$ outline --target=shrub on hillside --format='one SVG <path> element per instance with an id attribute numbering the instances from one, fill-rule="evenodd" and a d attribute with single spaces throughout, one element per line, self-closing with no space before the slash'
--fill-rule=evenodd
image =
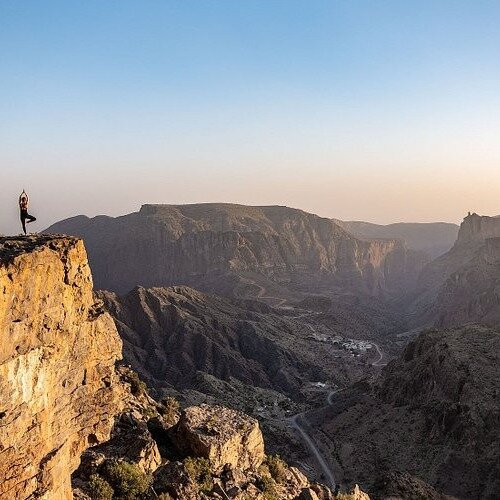
<path id="1" fill-rule="evenodd" d="M 265 500 L 278 500 L 276 488 L 276 483 L 273 478 L 269 474 L 264 473 L 258 477 L 255 484 L 259 490 L 263 493 Z"/>
<path id="2" fill-rule="evenodd" d="M 131 391 L 134 396 L 139 396 L 147 393 L 147 385 L 140 378 L 138 374 L 135 371 L 131 370 L 128 374 L 128 380 L 131 386 Z"/>
<path id="3" fill-rule="evenodd" d="M 286 480 L 286 476 L 287 464 L 281 459 L 279 455 L 272 456 L 268 456 L 266 460 L 267 465 L 271 476 L 277 483 L 281 484 Z"/>
<path id="4" fill-rule="evenodd" d="M 90 478 L 88 484 L 88 492 L 92 500 L 110 500 L 113 498 L 114 490 L 107 481 L 97 474 L 90 475 Z"/>
<path id="5" fill-rule="evenodd" d="M 116 462 L 108 464 L 105 468 L 104 475 L 113 488 L 117 496 L 125 500 L 134 500 L 142 497 L 151 486 L 152 478 L 141 470 L 138 466 L 125 462 Z"/>
<path id="6" fill-rule="evenodd" d="M 211 491 L 213 487 L 213 479 L 209 460 L 202 458 L 195 458 L 189 457 L 184 460 L 183 464 L 186 471 L 191 480 L 195 482 L 200 490 L 206 492 Z"/>
<path id="7" fill-rule="evenodd" d="M 173 397 L 168 396 L 160 401 L 164 407 L 164 415 L 168 422 L 172 422 L 176 419 L 180 406 L 179 402 Z"/>

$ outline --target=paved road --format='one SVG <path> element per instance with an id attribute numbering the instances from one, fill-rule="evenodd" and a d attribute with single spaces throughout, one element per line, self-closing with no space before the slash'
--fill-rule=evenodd
<path id="1" fill-rule="evenodd" d="M 319 466 L 319 467 L 327 481 L 329 487 L 334 491 L 336 487 L 336 483 L 335 478 L 327 462 L 314 442 L 300 424 L 300 419 L 305 418 L 303 412 L 290 418 L 289 422 L 292 427 L 296 429 Z M 377 344 L 372 343 L 376 350 L 379 356 L 379 358 L 372 363 L 372 366 L 381 367 L 386 365 L 386 363 L 382 363 L 384 355 L 380 348 Z M 327 393 L 326 401 L 329 406 L 333 406 L 333 395 L 345 389 L 338 389 Z"/>
<path id="2" fill-rule="evenodd" d="M 300 424 L 299 419 L 302 418 L 303 414 L 299 414 L 290 418 L 289 421 L 292 427 L 296 429 L 307 446 L 312 455 L 315 459 L 320 467 L 326 480 L 327 485 L 333 490 L 335 490 L 336 482 L 333 474 L 328 464 L 325 460 L 315 444 Z"/>
<path id="3" fill-rule="evenodd" d="M 375 348 L 379 356 L 379 358 L 371 364 L 373 366 L 379 367 L 386 366 L 387 363 L 382 363 L 383 357 L 384 357 L 383 353 L 378 345 L 372 342 L 372 344 Z"/>
<path id="4" fill-rule="evenodd" d="M 334 491 L 336 487 L 336 481 L 333 473 L 331 470 L 329 465 L 319 450 L 314 442 L 300 424 L 300 419 L 304 418 L 304 413 L 301 413 L 287 419 L 292 427 L 296 429 L 319 466 L 326 480 L 328 486 Z M 326 401 L 328 405 L 332 406 L 333 402 L 333 395 L 345 389 L 338 389 L 333 391 L 328 392 L 327 395 Z"/>
<path id="5" fill-rule="evenodd" d="M 300 419 L 305 418 L 304 413 L 299 413 L 287 419 L 289 425 L 297 431 L 316 461 L 326 480 L 327 485 L 334 491 L 336 487 L 336 483 L 334 475 L 328 463 L 314 442 L 300 423 Z M 266 295 L 266 289 L 258 284 L 254 283 L 260 290 L 255 298 L 264 299 L 269 299 L 278 301 L 273 306 L 278 308 L 284 305 L 288 299 L 282 299 L 278 297 Z M 379 346 L 372 342 L 379 356 L 371 365 L 375 367 L 381 367 L 387 364 L 382 362 L 384 356 Z M 333 395 L 345 389 L 338 389 L 327 393 L 326 401 L 329 406 L 333 406 Z M 292 319 L 296 319 L 321 314 L 313 311 L 290 317 Z M 315 333 L 315 328 L 307 322 L 307 326 Z"/>
<path id="6" fill-rule="evenodd" d="M 258 283 L 252 283 L 259 288 L 259 291 L 256 297 L 256 298 L 261 299 L 270 299 L 278 301 L 273 305 L 273 307 L 278 308 L 282 307 L 287 301 L 287 299 L 282 298 L 274 296 L 265 295 L 266 293 L 266 289 L 260 285 L 256 284 Z"/>

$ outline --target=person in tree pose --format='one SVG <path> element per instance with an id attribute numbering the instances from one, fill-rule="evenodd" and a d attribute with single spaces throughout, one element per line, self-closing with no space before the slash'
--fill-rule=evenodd
<path id="1" fill-rule="evenodd" d="M 22 227 L 25 235 L 27 234 L 26 227 L 26 223 L 28 223 L 36 221 L 36 218 L 28 213 L 29 198 L 26 192 L 25 193 L 24 189 L 19 198 L 20 216 Z"/>

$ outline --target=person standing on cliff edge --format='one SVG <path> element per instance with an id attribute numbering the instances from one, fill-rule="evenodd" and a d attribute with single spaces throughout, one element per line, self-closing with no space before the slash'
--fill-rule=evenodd
<path id="1" fill-rule="evenodd" d="M 29 198 L 26 192 L 25 193 L 24 189 L 19 198 L 20 216 L 22 227 L 25 235 L 27 234 L 26 227 L 26 223 L 28 223 L 36 221 L 36 218 L 28 213 Z"/>

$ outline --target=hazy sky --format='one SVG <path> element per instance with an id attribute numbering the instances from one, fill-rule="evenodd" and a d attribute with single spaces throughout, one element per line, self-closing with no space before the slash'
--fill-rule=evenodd
<path id="1" fill-rule="evenodd" d="M 0 233 L 18 232 L 17 196 L 24 186 L 31 194 L 31 210 L 40 220 L 34 228 L 40 230 L 56 220 L 81 213 L 115 215 L 135 211 L 144 202 L 172 203 L 222 201 L 256 204 L 285 204 L 328 216 L 377 222 L 442 220 L 458 222 L 468 209 L 487 214 L 500 214 L 500 0 L 364 0 L 146 0 L 0 0 Z"/>

